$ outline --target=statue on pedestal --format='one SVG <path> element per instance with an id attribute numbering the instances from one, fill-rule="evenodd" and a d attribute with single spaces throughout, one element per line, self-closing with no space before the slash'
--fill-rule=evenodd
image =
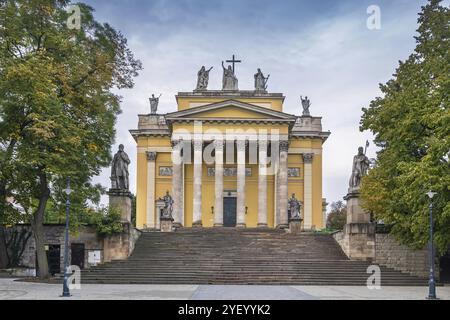
<path id="1" fill-rule="evenodd" d="M 162 201 L 164 201 L 164 207 L 162 208 L 161 215 L 162 218 L 172 218 L 173 206 L 174 201 L 173 200 L 169 193 L 169 191 L 166 191 L 166 195 L 162 198 Z"/>
<path id="2" fill-rule="evenodd" d="M 198 78 L 196 90 L 206 90 L 208 85 L 209 79 L 209 73 L 213 68 L 212 66 L 210 69 L 206 70 L 205 66 L 202 66 L 200 70 L 198 72 Z"/>
<path id="3" fill-rule="evenodd" d="M 307 96 L 306 96 L 304 100 L 302 96 L 300 96 L 303 109 L 303 111 L 302 115 L 307 116 L 311 115 L 310 114 L 309 107 L 310 109 L 311 103 Z"/>
<path id="4" fill-rule="evenodd" d="M 267 83 L 270 76 L 264 77 L 264 76 L 260 68 L 259 69 L 258 67 L 257 72 L 254 76 L 255 82 L 255 90 L 258 91 L 266 91 L 267 87 Z"/>
<path id="5" fill-rule="evenodd" d="M 229 66 L 226 69 L 222 60 L 223 74 L 223 86 L 222 90 L 238 90 L 238 80 L 234 73 L 233 67 Z"/>
<path id="6" fill-rule="evenodd" d="M 160 93 L 159 97 L 155 97 L 155 96 L 153 93 L 151 98 L 149 98 L 151 110 L 151 114 L 156 114 L 159 102 L 159 98 L 163 95 L 161 94 Z"/>
<path id="7" fill-rule="evenodd" d="M 290 220 L 297 220 L 301 219 L 300 213 L 301 209 L 301 204 L 299 200 L 295 198 L 295 193 L 293 193 L 291 197 L 288 201 L 288 209 L 290 213 Z"/>
<path id="8" fill-rule="evenodd" d="M 358 154 L 354 156 L 353 160 L 352 173 L 351 178 L 350 176 L 349 186 L 351 190 L 359 189 L 360 188 L 361 180 L 363 176 L 367 175 L 368 170 L 369 168 L 370 162 L 368 158 L 365 154 L 363 147 L 359 147 L 358 150 Z"/>
<path id="9" fill-rule="evenodd" d="M 130 160 L 128 156 L 124 151 L 123 143 L 119 145 L 119 150 L 114 156 L 111 166 L 111 177 L 112 189 L 119 189 L 129 191 L 129 178 L 128 165 L 130 164 Z"/>

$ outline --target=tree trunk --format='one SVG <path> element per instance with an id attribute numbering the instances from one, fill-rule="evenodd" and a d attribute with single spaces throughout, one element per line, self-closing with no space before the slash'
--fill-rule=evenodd
<path id="1" fill-rule="evenodd" d="M 7 268 L 9 264 L 9 260 L 7 251 L 6 242 L 6 235 L 5 228 L 0 222 L 0 269 L 2 269 Z"/>
<path id="2" fill-rule="evenodd" d="M 47 179 L 45 173 L 41 173 L 39 176 L 40 182 L 40 191 L 39 204 L 32 221 L 32 227 L 35 240 L 36 244 L 36 251 L 37 263 L 38 277 L 41 279 L 49 279 L 49 270 L 45 245 L 44 229 L 43 227 L 45 210 L 46 206 L 50 193 L 48 186 Z"/>

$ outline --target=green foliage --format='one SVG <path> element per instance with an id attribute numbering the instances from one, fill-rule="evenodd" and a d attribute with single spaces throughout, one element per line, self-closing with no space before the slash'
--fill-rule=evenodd
<path id="1" fill-rule="evenodd" d="M 47 276 L 42 232 L 38 226 L 42 225 L 48 200 L 52 201 L 58 213 L 62 211 L 57 207 L 64 204 L 65 196 L 63 192 L 66 177 L 70 176 L 74 193 L 73 204 L 81 209 L 75 212 L 83 212 L 82 207 L 87 207 L 87 200 L 99 198 L 101 187 L 91 185 L 91 177 L 98 174 L 111 160 L 111 146 L 114 142 L 116 117 L 120 110 L 120 98 L 112 89 L 133 88 L 133 79 L 141 68 L 141 62 L 135 59 L 127 46 L 126 38 L 108 24 L 101 24 L 94 19 L 92 7 L 77 2 L 81 12 L 81 30 L 67 28 L 69 14 L 66 10 L 70 2 L 66 0 L 11 0 L 0 2 L 0 206 L 0 211 L 10 213 L 15 210 L 4 199 L 13 198 L 24 210 L 35 229 L 38 260 L 43 272 Z M 0 217 L 4 221 L 10 217 Z"/>
<path id="2" fill-rule="evenodd" d="M 327 219 L 327 229 L 336 230 L 343 230 L 344 226 L 346 223 L 346 206 L 343 201 L 338 200 L 340 201 L 334 202 L 331 205 L 331 210 L 328 214 Z"/>
<path id="3" fill-rule="evenodd" d="M 404 243 L 416 248 L 423 248 L 428 240 L 429 217 L 428 206 L 429 201 L 425 193 L 430 190 L 438 192 L 433 200 L 435 220 L 435 242 L 440 252 L 444 252 L 450 243 L 450 170 L 449 161 L 450 139 L 450 103 L 449 99 L 450 87 L 450 9 L 440 5 L 441 1 L 433 0 L 423 7 L 418 20 L 419 24 L 416 49 L 405 62 L 401 62 L 392 79 L 379 87 L 384 95 L 373 100 L 368 108 L 364 108 L 361 123 L 361 130 L 369 130 L 374 132 L 376 145 L 381 149 L 378 153 L 377 164 L 362 181 L 361 193 L 365 203 L 364 207 L 375 214 L 375 218 L 383 220 L 387 225 L 392 225 L 392 233 Z"/>
<path id="4" fill-rule="evenodd" d="M 104 236 L 111 235 L 117 233 L 123 232 L 123 225 L 121 221 L 121 215 L 119 211 L 114 208 L 109 208 L 105 209 L 102 209 L 98 211 L 92 211 L 87 214 L 84 220 L 89 224 L 95 225 L 97 232 L 100 236 Z"/>

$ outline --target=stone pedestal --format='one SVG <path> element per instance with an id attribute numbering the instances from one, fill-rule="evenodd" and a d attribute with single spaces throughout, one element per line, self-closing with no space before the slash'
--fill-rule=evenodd
<path id="1" fill-rule="evenodd" d="M 344 237 L 342 247 L 345 252 L 350 259 L 361 260 L 371 260 L 375 258 L 375 224 L 370 222 L 370 215 L 361 208 L 361 201 L 358 190 L 354 190 L 350 189 L 348 194 L 343 199 L 347 201 L 347 223 L 344 227 Z"/>
<path id="2" fill-rule="evenodd" d="M 161 224 L 162 224 L 161 220 L 162 214 L 162 210 L 163 210 L 165 206 L 165 202 L 162 200 L 158 199 L 156 202 L 157 214 L 157 222 L 155 226 L 156 229 L 161 229 Z"/>
<path id="3" fill-rule="evenodd" d="M 295 234 L 302 232 L 302 228 L 301 224 L 303 220 L 304 219 L 297 218 L 293 218 L 295 219 L 289 219 L 289 232 Z"/>
<path id="4" fill-rule="evenodd" d="M 361 206 L 361 201 L 359 191 L 354 189 L 350 189 L 348 194 L 344 198 L 347 203 L 347 223 L 370 223 L 370 215 L 363 210 Z"/>
<path id="5" fill-rule="evenodd" d="M 131 223 L 131 204 L 132 196 L 130 191 L 121 189 L 110 189 L 107 193 L 109 196 L 109 204 L 110 208 L 114 208 L 121 213 L 121 222 Z"/>
<path id="6" fill-rule="evenodd" d="M 161 217 L 160 220 L 161 228 L 160 226 L 160 231 L 163 232 L 173 232 L 173 223 L 174 219 L 170 217 Z"/>

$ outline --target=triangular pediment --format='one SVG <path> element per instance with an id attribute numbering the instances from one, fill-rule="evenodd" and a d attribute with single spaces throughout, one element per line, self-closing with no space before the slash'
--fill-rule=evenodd
<path id="1" fill-rule="evenodd" d="M 166 120 L 170 121 L 185 120 L 196 120 L 194 119 L 203 120 L 219 120 L 223 119 L 230 120 L 234 119 L 241 120 L 274 120 L 291 122 L 296 120 L 296 116 L 274 110 L 256 105 L 234 100 L 227 100 L 225 101 L 219 102 L 196 107 L 172 113 L 166 114 Z"/>

